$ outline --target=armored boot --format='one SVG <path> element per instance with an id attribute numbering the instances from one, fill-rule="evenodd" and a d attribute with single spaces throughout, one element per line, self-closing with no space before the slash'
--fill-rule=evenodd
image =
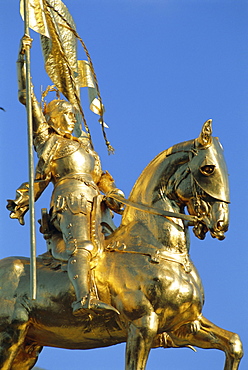
<path id="1" fill-rule="evenodd" d="M 76 301 L 72 303 L 73 311 L 73 315 L 83 315 L 86 311 L 91 310 L 97 313 L 103 313 L 106 311 L 113 311 L 119 314 L 119 312 L 113 307 L 105 303 L 90 295 L 88 279 L 90 270 L 90 263 L 91 255 L 89 251 L 83 248 L 78 248 L 76 253 L 69 259 L 68 264 L 68 275 L 73 286 L 76 294 Z"/>

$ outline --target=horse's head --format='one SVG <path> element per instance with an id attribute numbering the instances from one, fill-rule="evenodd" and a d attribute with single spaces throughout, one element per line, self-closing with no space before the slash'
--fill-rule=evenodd
<path id="1" fill-rule="evenodd" d="M 184 207 L 187 207 L 189 213 L 199 220 L 194 227 L 194 233 L 199 239 L 203 239 L 209 230 L 212 236 L 221 240 L 225 238 L 224 234 L 227 230 L 229 221 L 228 210 L 229 196 L 228 175 L 223 154 L 223 150 L 217 138 L 212 137 L 212 120 L 209 120 L 204 123 L 200 136 L 196 139 L 177 144 L 157 155 L 148 165 L 144 170 L 135 184 L 130 195 L 132 202 L 160 208 L 169 211 L 183 212 Z M 147 222 L 147 213 L 137 212 L 132 206 L 126 208 L 122 218 L 122 224 L 128 224 L 134 220 L 143 218 Z M 164 234 L 163 227 L 161 232 Z"/>
<path id="2" fill-rule="evenodd" d="M 229 219 L 228 212 L 229 195 L 228 176 L 225 161 L 223 155 L 223 150 L 218 138 L 212 137 L 212 120 L 208 120 L 204 124 L 199 137 L 188 146 L 189 159 L 185 166 L 184 175 L 178 180 L 176 192 L 179 198 L 186 205 L 188 210 L 191 215 L 195 215 L 199 217 L 199 222 L 195 225 L 194 230 L 195 235 L 200 239 L 204 239 L 207 231 L 210 231 L 212 237 L 215 237 L 222 241 L 225 237 L 223 233 L 227 232 Z"/>

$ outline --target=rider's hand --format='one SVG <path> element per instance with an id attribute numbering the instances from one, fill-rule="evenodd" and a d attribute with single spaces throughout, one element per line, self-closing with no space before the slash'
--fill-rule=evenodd
<path id="1" fill-rule="evenodd" d="M 119 214 L 122 214 L 124 210 L 124 206 L 121 202 L 116 200 L 111 197 L 111 194 L 116 195 L 117 195 L 124 198 L 124 194 L 121 190 L 117 189 L 116 189 L 106 194 L 105 202 L 108 207 L 115 212 Z"/>
<path id="2" fill-rule="evenodd" d="M 10 212 L 10 218 L 13 219 L 18 219 L 19 223 L 22 225 L 26 224 L 25 223 L 24 220 L 24 216 L 28 209 L 28 207 L 26 206 L 22 207 L 18 207 L 16 204 L 13 200 L 7 200 L 8 203 L 6 207 Z"/>
<path id="3" fill-rule="evenodd" d="M 21 39 L 20 42 L 19 51 L 19 55 L 24 55 L 27 49 L 30 48 L 31 48 L 32 43 L 33 39 L 29 36 L 25 34 Z"/>

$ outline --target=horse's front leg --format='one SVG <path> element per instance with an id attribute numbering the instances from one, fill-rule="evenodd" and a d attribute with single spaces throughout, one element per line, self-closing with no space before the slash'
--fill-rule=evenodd
<path id="1" fill-rule="evenodd" d="M 192 328 L 191 333 L 184 336 L 179 335 L 178 338 L 173 331 L 170 335 L 176 345 L 181 346 L 190 345 L 195 346 L 206 349 L 217 349 L 221 350 L 225 352 L 226 358 L 224 370 L 237 370 L 239 366 L 240 361 L 243 355 L 242 343 L 238 335 L 223 329 L 215 325 L 204 317 L 202 316 L 199 320 L 199 330 Z M 189 328 L 193 324 L 187 324 Z M 178 330 L 180 331 L 183 327 Z"/>
<path id="2" fill-rule="evenodd" d="M 156 314 L 153 312 L 149 314 L 142 317 L 131 322 L 129 327 L 126 348 L 126 370 L 144 370 L 147 362 L 149 353 L 155 336 L 157 334 L 158 326 L 158 319 Z"/>

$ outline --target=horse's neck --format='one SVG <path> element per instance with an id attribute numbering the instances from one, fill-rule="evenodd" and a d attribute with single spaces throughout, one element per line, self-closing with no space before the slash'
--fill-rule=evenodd
<path id="1" fill-rule="evenodd" d="M 170 199 L 166 199 L 166 195 L 168 192 L 168 185 L 175 174 L 187 161 L 188 157 L 188 152 L 181 150 L 179 150 L 173 154 L 171 154 L 174 147 L 169 149 L 162 152 L 153 159 L 143 171 L 138 179 L 135 184 L 131 192 L 129 199 L 134 202 L 138 202 L 143 203 L 149 206 L 154 206 L 155 203 L 160 199 L 164 200 L 163 209 L 170 211 L 174 209 L 175 205 L 173 201 L 177 200 L 176 194 L 170 195 Z M 125 213 L 124 218 L 125 220 Z"/>
<path id="2" fill-rule="evenodd" d="M 166 194 L 167 186 L 168 182 L 178 168 L 180 168 L 184 161 L 183 156 L 187 157 L 185 153 L 177 153 L 168 156 L 168 151 L 164 151 L 157 156 L 144 170 L 135 184 L 130 195 L 129 199 L 137 203 L 141 203 L 153 207 L 172 212 L 182 212 L 183 207 L 176 202 L 176 193 L 175 196 L 175 200 L 168 198 Z M 188 248 L 188 244 L 187 229 L 181 219 L 166 219 L 160 216 L 154 215 L 129 207 L 126 208 L 122 220 L 122 226 L 124 226 L 134 222 L 145 224 L 147 227 L 166 249 L 183 252 Z"/>
<path id="3" fill-rule="evenodd" d="M 130 197 L 133 201 L 142 202 L 148 205 L 153 205 L 154 199 L 156 196 L 157 191 L 155 190 L 159 187 L 161 180 L 165 174 L 165 166 L 167 151 L 164 151 L 154 158 L 143 171 L 138 179 L 135 184 L 130 195 Z"/>

